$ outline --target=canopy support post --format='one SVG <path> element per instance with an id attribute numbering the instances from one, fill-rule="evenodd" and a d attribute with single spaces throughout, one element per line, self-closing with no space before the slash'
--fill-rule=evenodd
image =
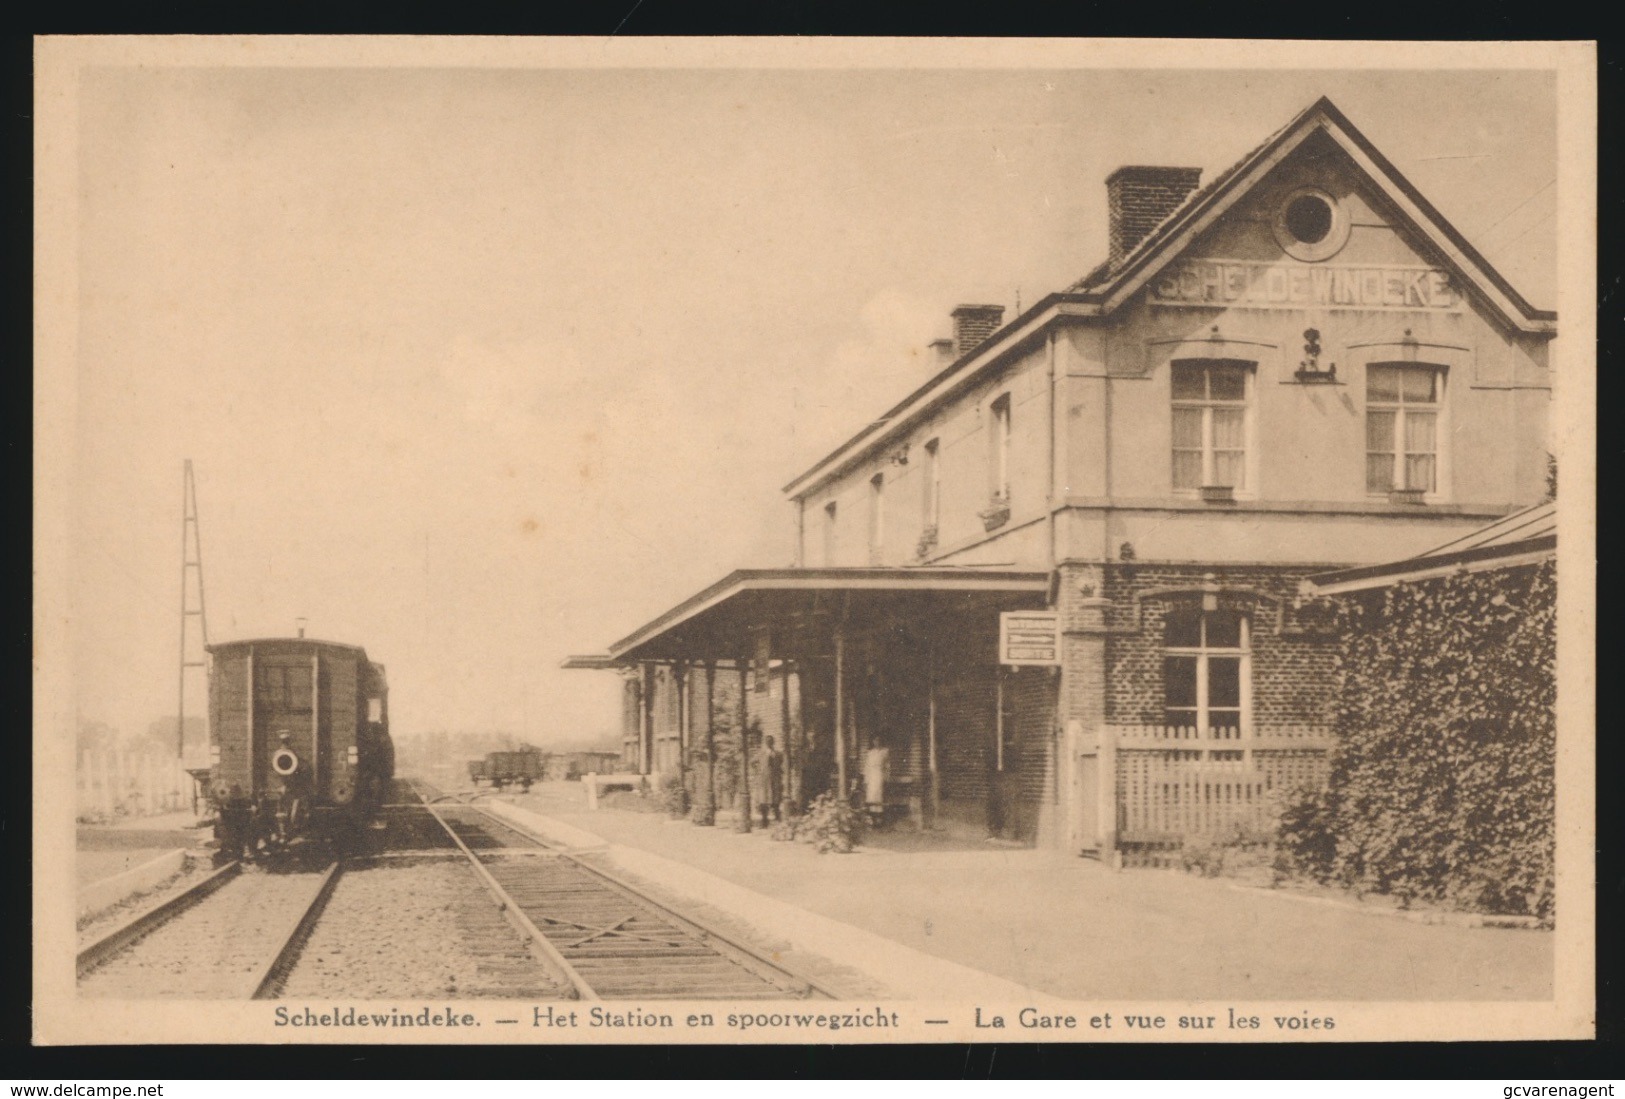
<path id="1" fill-rule="evenodd" d="M 837 797 L 843 801 L 849 796 L 846 751 L 844 668 L 845 664 L 846 620 L 849 607 L 847 598 L 843 595 L 842 612 L 835 626 L 834 639 L 834 716 L 833 725 L 835 758 L 837 777 Z"/>
<path id="2" fill-rule="evenodd" d="M 749 661 L 742 658 L 738 662 L 739 695 L 738 702 L 738 724 L 740 755 L 740 813 L 736 828 L 739 833 L 748 833 L 752 831 L 748 722 L 748 687 Z"/>

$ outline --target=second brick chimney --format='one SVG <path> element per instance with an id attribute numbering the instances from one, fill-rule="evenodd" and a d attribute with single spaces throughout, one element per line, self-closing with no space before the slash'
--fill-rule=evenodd
<path id="1" fill-rule="evenodd" d="M 1109 222 L 1109 263 L 1114 267 L 1185 201 L 1200 184 L 1201 168 L 1126 166 L 1117 169 L 1106 180 Z"/>
<path id="2" fill-rule="evenodd" d="M 1001 326 L 1004 309 L 1002 305 L 962 304 L 954 309 L 951 314 L 954 322 L 954 342 L 957 353 L 963 355 L 980 345 Z"/>

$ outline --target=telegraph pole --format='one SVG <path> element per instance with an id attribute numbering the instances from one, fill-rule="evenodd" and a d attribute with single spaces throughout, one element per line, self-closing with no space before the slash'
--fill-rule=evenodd
<path id="1" fill-rule="evenodd" d="M 206 667 L 204 652 L 208 643 L 201 550 L 195 482 L 191 459 L 186 459 L 183 469 L 182 559 L 177 721 L 177 758 L 184 758 L 185 726 L 186 673 L 188 668 Z M 196 660 L 188 660 L 188 637 L 191 632 L 189 620 L 198 618 L 198 633 L 203 649 Z M 195 599 L 194 605 L 192 576 L 195 572 Z"/>

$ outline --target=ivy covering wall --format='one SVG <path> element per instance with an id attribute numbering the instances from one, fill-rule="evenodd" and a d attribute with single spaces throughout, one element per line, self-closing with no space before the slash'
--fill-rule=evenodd
<path id="1" fill-rule="evenodd" d="M 1289 807 L 1282 820 L 1281 852 L 1300 872 L 1409 899 L 1476 911 L 1551 916 L 1553 903 L 1555 708 L 1555 567 L 1549 563 L 1409 583 L 1339 601 L 1340 632 L 1345 639 L 1336 674 L 1335 721 L 1338 741 L 1328 790 Z"/>

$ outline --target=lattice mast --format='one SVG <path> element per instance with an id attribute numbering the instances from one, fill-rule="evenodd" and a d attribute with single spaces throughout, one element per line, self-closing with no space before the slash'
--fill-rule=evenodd
<path id="1" fill-rule="evenodd" d="M 195 480 L 191 459 L 186 459 L 183 468 L 182 562 L 177 717 L 177 757 L 185 758 L 186 681 L 188 668 L 206 668 L 207 621 Z M 197 619 L 197 635 L 200 641 L 196 659 L 189 659 L 188 639 L 192 634 L 191 621 Z"/>

